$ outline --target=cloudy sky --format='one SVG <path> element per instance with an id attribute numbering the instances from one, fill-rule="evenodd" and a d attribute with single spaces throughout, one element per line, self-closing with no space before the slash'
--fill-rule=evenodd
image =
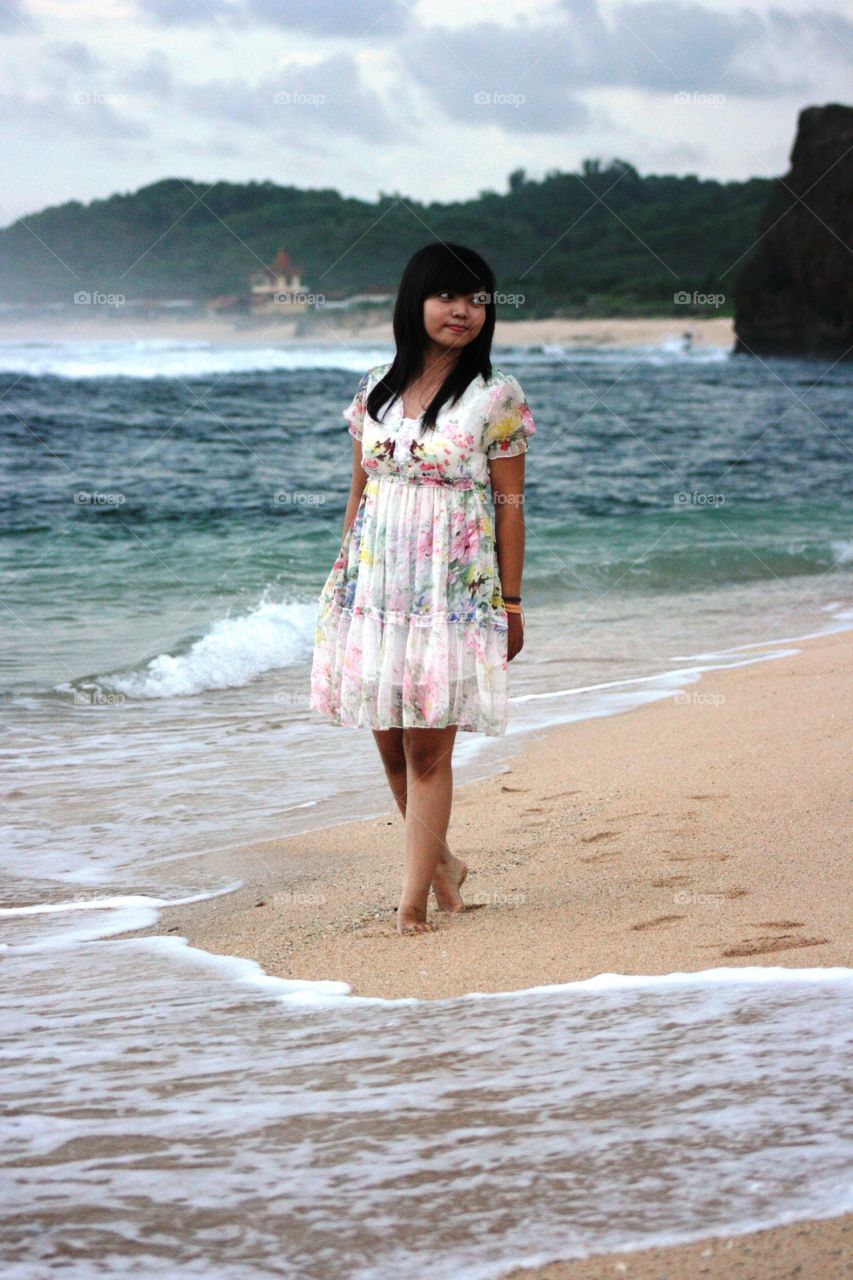
<path id="1" fill-rule="evenodd" d="M 205 182 L 256 180 L 323 188 L 373 200 L 381 191 L 427 200 L 463 199 L 485 189 L 504 192 L 509 172 L 523 167 L 530 177 L 577 168 L 585 157 L 628 159 L 642 173 L 665 172 L 731 179 L 782 174 L 786 168 L 798 111 L 806 105 L 853 99 L 853 24 L 843 0 L 702 0 L 98 0 L 0 0 L 0 160 L 0 224 L 69 199 L 88 201 L 173 176 Z"/>

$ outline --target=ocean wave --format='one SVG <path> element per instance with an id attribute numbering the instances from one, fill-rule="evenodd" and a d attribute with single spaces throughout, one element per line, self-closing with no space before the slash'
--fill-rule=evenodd
<path id="1" fill-rule="evenodd" d="M 33 377 L 51 376 L 80 380 L 113 378 L 182 380 L 200 377 L 306 370 L 340 370 L 361 374 L 367 368 L 392 358 L 385 348 L 362 348 L 345 345 L 311 346 L 241 344 L 237 339 L 232 345 L 218 345 L 203 341 L 145 339 L 131 342 L 119 338 L 82 342 L 0 343 L 0 372 Z"/>
<path id="2" fill-rule="evenodd" d="M 108 674 L 55 686 L 55 692 L 85 694 L 87 700 L 92 689 L 107 695 L 117 693 L 133 698 L 165 698 L 194 695 L 209 690 L 244 686 L 264 672 L 292 666 L 306 659 L 312 644 L 317 604 L 306 602 L 275 602 L 264 599 L 247 614 L 219 619 L 182 654 L 163 653 L 150 660 L 142 670 Z"/>
<path id="3" fill-rule="evenodd" d="M 853 972 L 840 968 L 795 970 L 761 966 L 656 975 L 605 972 L 579 982 L 431 1001 L 382 1000 L 352 995 L 346 982 L 270 975 L 254 960 L 204 952 L 177 936 L 91 942 L 56 953 L 9 953 L 1 1013 L 10 1034 L 3 1082 L 11 1104 L 3 1138 L 7 1178 L 1 1236 L 6 1275 L 21 1280 L 48 1273 L 73 1222 L 75 1275 L 82 1280 L 117 1276 L 222 1277 L 228 1280 L 334 1274 L 362 1280 L 401 1274 L 445 1280 L 495 1280 L 518 1267 L 724 1236 L 851 1210 L 847 1051 Z M 433 1214 L 442 1224 L 441 1246 L 408 1226 Z"/>
<path id="4" fill-rule="evenodd" d="M 200 340 L 154 339 L 127 340 L 119 338 L 82 341 L 0 342 L 0 373 L 37 377 L 48 376 L 77 380 L 120 378 L 182 380 L 203 377 L 313 370 L 338 370 L 361 374 L 367 368 L 393 359 L 392 346 L 362 346 L 345 343 L 287 345 L 285 341 L 262 344 L 249 339 L 226 344 Z M 722 363 L 731 357 L 729 348 L 696 345 L 687 350 L 683 338 L 674 335 L 656 343 L 601 347 L 569 346 L 545 343 L 521 346 L 495 344 L 492 363 L 499 368 L 502 361 L 523 366 L 559 366 L 567 364 L 623 364 L 627 362 L 651 365 Z"/>

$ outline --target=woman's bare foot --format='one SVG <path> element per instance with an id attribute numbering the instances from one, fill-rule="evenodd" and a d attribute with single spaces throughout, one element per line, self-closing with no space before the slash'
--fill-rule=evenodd
<path id="1" fill-rule="evenodd" d="M 402 903 L 398 906 L 396 920 L 398 932 L 402 935 L 408 935 L 430 931 L 436 931 L 438 926 L 426 919 L 426 911 Z"/>
<path id="2" fill-rule="evenodd" d="M 464 911 L 465 907 L 460 890 L 467 876 L 468 870 L 466 862 L 451 853 L 448 860 L 439 862 L 433 875 L 432 886 L 439 909 L 443 911 L 457 913 Z"/>

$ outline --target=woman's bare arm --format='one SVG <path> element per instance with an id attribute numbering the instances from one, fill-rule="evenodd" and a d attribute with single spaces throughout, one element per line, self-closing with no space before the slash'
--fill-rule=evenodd
<path id="1" fill-rule="evenodd" d="M 492 460 L 489 465 L 489 473 L 495 512 L 495 532 L 496 552 L 502 591 L 509 595 L 520 597 L 525 547 L 525 530 L 523 509 L 524 499 L 524 477 L 525 463 L 524 452 L 509 458 Z"/>
<path id="2" fill-rule="evenodd" d="M 489 473 L 495 512 L 495 548 L 502 593 L 509 596 L 522 596 L 521 585 L 525 550 L 524 491 L 525 457 L 523 452 L 507 458 L 490 460 Z M 508 662 L 523 648 L 523 625 L 520 613 L 508 613 Z"/>
<path id="3" fill-rule="evenodd" d="M 353 437 L 351 489 L 343 523 L 342 541 L 354 519 L 367 480 L 367 476 L 362 467 L 362 448 L 361 441 Z"/>

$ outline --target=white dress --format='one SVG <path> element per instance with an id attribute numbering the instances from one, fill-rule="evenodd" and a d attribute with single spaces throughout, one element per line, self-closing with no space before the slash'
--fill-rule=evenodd
<path id="1" fill-rule="evenodd" d="M 443 404 L 434 429 L 422 430 L 422 419 L 405 419 L 399 396 L 380 422 L 366 414 L 366 400 L 374 384 L 391 368 L 387 363 L 367 371 L 344 415 L 352 435 L 362 441 L 362 466 L 368 478 L 354 519 L 344 538 L 319 599 L 311 677 L 311 708 L 333 723 L 381 729 L 395 727 L 441 728 L 453 724 L 492 736 L 505 734 L 507 719 L 507 622 L 495 554 L 494 527 L 489 500 L 489 461 L 525 451 L 536 428 L 519 382 L 511 375 L 495 371 L 487 382 L 478 374 L 456 404 Z"/>

